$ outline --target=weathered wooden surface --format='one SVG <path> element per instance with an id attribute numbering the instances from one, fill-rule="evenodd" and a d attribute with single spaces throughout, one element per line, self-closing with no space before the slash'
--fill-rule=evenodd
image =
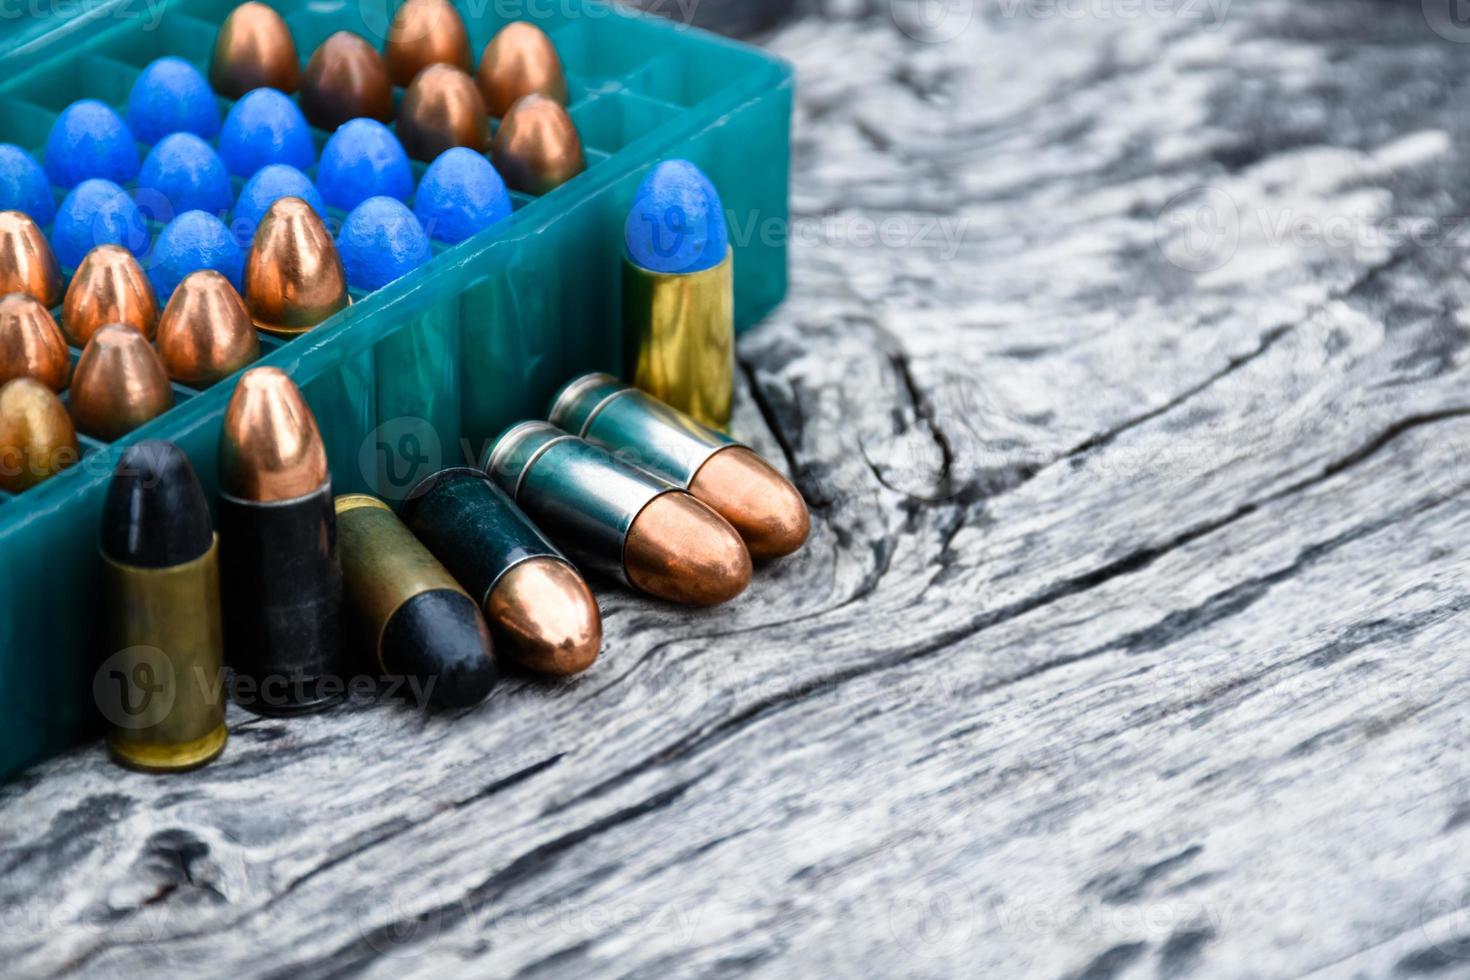
<path id="1" fill-rule="evenodd" d="M 764 571 L 746 599 L 696 615 L 605 591 L 606 657 L 574 684 L 512 683 L 460 718 L 364 705 L 289 724 L 237 715 L 227 757 L 198 775 L 160 781 L 114 769 L 94 746 L 40 768 L 0 793 L 0 945 L 7 974 L 296 976 L 1013 976 L 1092 977 L 1470 974 L 1470 600 L 1464 555 L 1470 546 L 1470 280 L 1470 47 L 1436 34 L 1418 2 L 1128 4 L 997 3 L 954 40 L 942 21 L 920 42 L 895 29 L 887 4 L 794 24 L 771 41 L 800 68 L 792 300 L 744 345 L 739 431 L 790 466 L 815 509 L 815 537 L 805 554 Z"/>

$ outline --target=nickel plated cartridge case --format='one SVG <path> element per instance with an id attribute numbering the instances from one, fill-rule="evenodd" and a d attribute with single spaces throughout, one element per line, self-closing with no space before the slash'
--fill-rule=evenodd
<path id="1" fill-rule="evenodd" d="M 691 493 L 725 518 L 741 535 L 754 558 L 767 559 L 787 555 L 799 549 L 808 536 L 810 523 L 807 506 L 796 488 L 760 456 L 723 433 L 702 424 L 648 394 L 607 375 L 594 373 L 570 381 L 553 400 L 550 423 L 608 449 L 623 461 L 650 472 Z"/>
<path id="2" fill-rule="evenodd" d="M 524 422 L 503 433 L 488 453 L 485 469 L 516 503 L 584 569 L 593 570 L 663 599 L 693 605 L 716 605 L 737 597 L 748 585 L 752 570 L 750 554 L 734 529 L 715 512 L 676 486 L 617 460 L 605 450 L 544 422 Z"/>

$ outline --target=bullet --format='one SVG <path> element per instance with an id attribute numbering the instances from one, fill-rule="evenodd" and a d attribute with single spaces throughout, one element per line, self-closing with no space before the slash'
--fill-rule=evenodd
<path id="1" fill-rule="evenodd" d="M 564 105 L 568 102 L 567 86 L 562 63 L 554 46 L 544 31 L 529 22 L 517 21 L 503 27 L 484 49 L 477 73 L 477 82 L 490 114 L 502 118 L 514 103 L 526 95 L 537 93 Z"/>
<path id="2" fill-rule="evenodd" d="M 422 226 L 433 239 L 450 244 L 458 244 L 484 229 L 510 216 L 513 211 L 513 203 L 505 184 L 490 162 L 479 153 L 460 146 L 443 152 L 428 168 L 420 182 L 414 201 L 414 211 Z"/>
<path id="3" fill-rule="evenodd" d="M 71 373 L 70 356 L 65 339 L 46 307 L 33 297 L 22 293 L 11 293 L 0 298 L 0 384 L 22 377 L 32 377 L 53 392 L 60 392 L 66 385 Z"/>
<path id="4" fill-rule="evenodd" d="M 224 276 L 214 270 L 201 270 L 188 275 L 174 292 L 160 319 L 157 336 L 157 347 L 169 378 L 179 383 L 202 390 L 259 358 L 260 348 L 258 335 L 240 296 Z"/>
<path id="5" fill-rule="evenodd" d="M 316 421 L 296 385 L 279 369 L 258 366 L 242 375 L 228 405 L 221 434 L 219 518 L 226 661 L 236 671 L 235 701 L 252 711 L 273 716 L 322 710 L 343 696 L 341 616 L 342 582 L 338 559 L 336 520 L 325 448 Z"/>
<path id="6" fill-rule="evenodd" d="M 685 491 L 616 459 L 606 451 L 544 422 L 524 422 L 503 433 L 491 448 L 485 469 L 509 495 L 583 569 L 602 573 L 667 601 L 702 606 L 721 604 L 738 596 L 748 585 L 752 571 L 751 557 L 737 532 L 720 516 Z"/>
<path id="7" fill-rule="evenodd" d="M 19 146 L 4 142 L 0 147 L 0 209 L 19 211 L 28 215 L 40 226 L 48 225 L 55 219 L 56 204 L 48 178 L 39 163 Z"/>
<path id="8" fill-rule="evenodd" d="M 343 266 L 336 247 L 317 212 L 303 199 L 283 196 L 272 204 L 258 227 L 246 264 L 244 276 L 244 300 L 258 329 L 286 339 L 305 333 L 332 315 L 346 308 L 350 303 Z"/>
<path id="9" fill-rule="evenodd" d="M 332 132 L 352 119 L 366 118 L 385 123 L 391 120 L 393 111 L 392 86 L 385 64 L 379 52 L 362 37 L 349 31 L 337 31 L 322 42 L 310 58 L 303 78 L 299 100 L 304 115 L 312 125 Z"/>
<path id="10" fill-rule="evenodd" d="M 139 175 L 137 198 L 149 204 L 154 217 L 167 221 L 174 215 L 197 209 L 218 216 L 228 213 L 234 204 L 234 195 L 229 173 L 214 149 L 200 137 L 191 133 L 172 133 L 157 143 L 145 158 Z"/>
<path id="11" fill-rule="evenodd" d="M 290 94 L 300 86 L 300 70 L 297 51 L 288 26 L 278 13 L 264 4 L 253 0 L 235 7 L 222 25 L 214 46 L 209 74 L 211 85 L 218 94 L 236 100 L 256 88 L 269 87 Z"/>
<path id="12" fill-rule="evenodd" d="M 434 704 L 446 707 L 465 707 L 479 703 L 489 694 L 498 677 L 490 632 L 476 603 L 382 500 L 358 493 L 337 498 L 336 509 L 346 607 L 358 649 L 374 650 L 377 668 L 388 676 L 413 678 Z"/>
<path id="13" fill-rule="evenodd" d="M 372 196 L 385 196 L 405 202 L 414 192 L 414 179 L 408 157 L 392 131 L 379 122 L 369 119 L 355 119 L 345 124 L 330 137 L 322 152 L 316 180 L 324 201 L 331 206 L 348 212 Z"/>
<path id="14" fill-rule="evenodd" d="M 145 68 L 133 85 L 127 103 L 127 122 L 135 141 L 146 144 L 154 144 L 172 133 L 185 132 L 209 139 L 217 135 L 221 124 L 219 108 L 209 84 L 193 65 L 181 58 L 169 56 L 156 59 Z"/>
<path id="15" fill-rule="evenodd" d="M 34 220 L 22 212 L 10 210 L 0 213 L 0 295 L 23 293 L 32 296 L 47 308 L 59 305 L 62 294 L 60 270 L 49 244 Z"/>
<path id="16" fill-rule="evenodd" d="M 173 219 L 158 236 L 149 264 L 149 276 L 157 298 L 167 303 L 175 290 L 187 275 L 205 269 L 221 272 L 237 289 L 242 287 L 244 255 L 230 230 L 218 217 L 196 210 L 187 212 Z"/>
<path id="17" fill-rule="evenodd" d="M 84 99 L 72 103 L 58 116 L 49 133 L 44 151 L 44 166 L 51 183 L 62 188 L 72 188 L 85 180 L 97 178 L 124 185 L 138 175 L 139 159 L 132 133 L 122 119 L 107 105 L 95 99 Z"/>
<path id="18" fill-rule="evenodd" d="M 77 268 L 88 252 L 101 245 L 112 244 L 123 246 L 136 257 L 146 255 L 149 249 L 150 235 L 143 216 L 134 201 L 123 189 L 107 180 L 92 179 L 83 182 L 66 195 L 58 211 L 51 235 L 53 252 L 62 268 Z"/>
<path id="19" fill-rule="evenodd" d="M 80 461 L 80 452 L 75 429 L 65 407 L 55 393 L 34 378 L 25 377 L 12 380 L 0 387 L 0 489 L 17 495 Z"/>
<path id="20" fill-rule="evenodd" d="M 524 669 L 556 676 L 570 676 L 591 667 L 601 649 L 602 627 L 598 605 L 582 576 L 484 471 L 461 466 L 431 475 L 413 489 L 399 511 L 405 524 L 472 595 L 488 621 L 498 655 Z"/>
<path id="21" fill-rule="evenodd" d="M 109 324 L 95 331 L 79 358 L 70 390 L 70 409 L 78 430 L 102 441 L 116 440 L 168 410 L 173 404 L 173 391 L 159 356 L 147 339 L 135 329 L 119 324 Z"/>
<path id="22" fill-rule="evenodd" d="M 424 162 L 431 162 L 448 149 L 461 145 L 481 154 L 489 141 L 489 120 L 482 98 L 469 74 L 455 67 L 444 64 L 433 64 L 420 73 L 406 91 L 397 116 L 397 134 L 409 156 Z"/>
<path id="23" fill-rule="evenodd" d="M 734 366 L 734 293 L 733 264 L 724 212 L 718 193 L 708 179 L 692 162 L 671 159 L 656 166 L 640 185 L 626 223 L 623 270 L 624 374 L 634 385 L 709 427 L 727 429 L 733 406 Z"/>
<path id="24" fill-rule="evenodd" d="M 272 204 L 284 197 L 295 197 L 306 201 L 319 217 L 326 218 L 327 208 L 314 183 L 300 170 L 285 164 L 274 164 L 263 168 L 247 181 L 240 193 L 231 222 L 231 229 L 239 243 L 248 250 L 248 245 L 253 242 L 259 225 Z"/>
<path id="25" fill-rule="evenodd" d="M 401 202 L 393 198 L 380 196 L 367 199 L 355 208 L 345 220 L 339 239 L 339 248 L 349 285 L 355 289 L 371 291 L 385 286 L 429 261 L 432 257 L 430 242 L 413 213 Z"/>
<path id="26" fill-rule="evenodd" d="M 571 119 L 561 104 L 542 95 L 531 94 L 516 102 L 506 114 L 496 135 L 492 149 L 492 162 L 509 187 L 530 194 L 543 195 L 586 170 L 581 139 Z"/>
<path id="27" fill-rule="evenodd" d="M 129 447 L 117 465 L 104 502 L 100 545 L 111 657 L 93 687 L 108 725 L 107 743 L 114 759 L 126 767 L 157 773 L 186 771 L 206 764 L 222 753 L 226 740 L 218 550 L 205 494 L 186 455 L 172 443 L 151 440 Z"/>
<path id="28" fill-rule="evenodd" d="M 754 559 L 769 559 L 788 555 L 799 549 L 809 534 L 809 513 L 803 498 L 793 485 L 754 451 L 610 375 L 593 373 L 569 382 L 553 400 L 549 422 L 613 452 L 617 457 L 685 489 L 725 518 L 738 531 Z"/>
<path id="29" fill-rule="evenodd" d="M 466 73 L 472 70 L 471 53 L 467 31 L 459 12 L 446 0 L 408 0 L 397 11 L 390 26 L 385 52 L 385 63 L 393 83 L 406 88 L 429 66 L 440 63 L 451 65 Z"/>
<path id="30" fill-rule="evenodd" d="M 231 174 L 247 179 L 266 166 L 273 164 L 286 164 L 304 171 L 316 164 L 316 149 L 307 121 L 291 99 L 276 89 L 262 88 L 249 92 L 232 107 L 222 127 L 217 152 Z"/>
<path id="31" fill-rule="evenodd" d="M 86 254 L 67 289 L 62 310 L 62 328 L 68 341 L 75 346 L 84 348 L 98 329 L 107 324 L 125 324 L 151 340 L 155 334 L 158 317 L 158 303 L 151 283 L 131 253 L 118 245 L 101 245 Z"/>

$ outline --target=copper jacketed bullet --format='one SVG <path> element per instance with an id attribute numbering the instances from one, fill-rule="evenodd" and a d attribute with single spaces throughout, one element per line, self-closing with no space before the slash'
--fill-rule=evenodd
<path id="1" fill-rule="evenodd" d="M 93 249 L 84 257 L 67 289 L 62 311 L 62 330 L 73 346 L 84 347 L 99 328 L 108 324 L 129 325 L 149 339 L 154 338 L 158 317 L 158 304 L 152 285 L 135 257 L 126 249 L 116 245 L 102 245 Z"/>
<path id="2" fill-rule="evenodd" d="M 300 85 L 300 69 L 297 51 L 288 26 L 279 14 L 263 3 L 251 1 L 235 8 L 226 19 L 217 37 L 209 72 L 211 85 L 217 93 L 236 100 L 255 88 L 268 87 L 290 94 Z"/>
<path id="3" fill-rule="evenodd" d="M 412 491 L 399 512 L 405 523 L 479 603 L 494 637 L 498 656 L 524 669 L 557 676 L 573 675 L 590 667 L 600 652 L 602 632 L 600 610 L 584 579 L 484 471 L 463 467 L 445 470 L 428 477 Z"/>
<path id="4" fill-rule="evenodd" d="M 220 439 L 220 493 L 218 505 L 226 660 L 236 673 L 233 698 L 244 707 L 262 714 L 294 714 L 321 709 L 343 698 L 341 621 L 342 583 L 338 558 L 335 513 L 325 447 L 315 419 L 296 385 L 279 369 L 259 367 L 242 374 L 227 408 Z"/>
<path id="5" fill-rule="evenodd" d="M 65 387 L 71 372 L 70 356 L 65 339 L 47 309 L 35 298 L 23 293 L 13 293 L 0 298 L 0 384 L 21 377 L 33 377 L 52 391 L 59 392 Z"/>
<path id="6" fill-rule="evenodd" d="M 60 270 L 49 244 L 37 225 L 29 216 L 18 211 L 0 212 L 0 294 L 25 293 L 35 298 L 48 308 L 59 305 L 62 294 Z"/>
<path id="7" fill-rule="evenodd" d="M 810 525 L 808 509 L 796 488 L 760 456 L 742 444 L 607 374 L 589 374 L 567 384 L 553 401 L 549 420 L 555 425 L 609 449 L 620 458 L 687 490 L 730 522 L 740 534 L 754 558 L 767 559 L 792 554 L 806 541 Z"/>
<path id="8" fill-rule="evenodd" d="M 747 587 L 753 570 L 749 552 L 733 526 L 686 491 L 618 460 L 606 450 L 543 422 L 524 422 L 503 433 L 489 451 L 486 470 L 514 500 L 583 569 L 603 573 L 665 600 L 700 606 L 714 605 L 734 599 Z"/>
<path id="9" fill-rule="evenodd" d="M 569 100 L 563 65 L 554 46 L 544 31 L 529 22 L 517 21 L 502 28 L 485 48 L 477 72 L 477 82 L 490 114 L 502 118 L 516 101 L 529 94 L 538 93 L 564 105 Z"/>
<path id="10" fill-rule="evenodd" d="M 373 654 L 373 667 L 389 677 L 407 677 L 432 704 L 463 708 L 480 702 L 489 694 L 498 677 L 490 633 L 479 607 L 448 571 L 380 499 L 354 493 L 337 498 L 336 508 L 346 606 L 355 648 Z"/>
<path id="11" fill-rule="evenodd" d="M 309 122 L 321 129 L 333 131 L 351 119 L 366 117 L 385 123 L 390 121 L 393 111 L 392 86 L 381 54 L 362 37 L 347 31 L 339 31 L 329 36 L 316 50 L 306 66 L 299 98 L 301 109 Z"/>
<path id="12" fill-rule="evenodd" d="M 482 154 L 489 140 L 489 121 L 482 97 L 470 76 L 459 68 L 437 63 L 423 71 L 409 87 L 399 108 L 397 119 L 397 134 L 406 152 L 415 159 L 430 163 L 447 149 L 463 146 Z"/>
<path id="13" fill-rule="evenodd" d="M 493 143 L 492 162 L 509 187 L 541 196 L 586 170 L 581 139 L 567 111 L 560 103 L 539 94 L 531 94 L 516 102 L 505 116 Z"/>
<path id="14" fill-rule="evenodd" d="M 188 275 L 174 292 L 160 319 L 157 335 L 157 347 L 169 377 L 182 384 L 198 388 L 207 387 L 254 361 L 260 356 L 259 338 L 241 298 L 225 276 L 215 270 L 200 270 Z"/>
<path id="15" fill-rule="evenodd" d="M 458 11 L 446 0 L 408 0 L 397 11 L 390 26 L 384 57 L 393 84 L 407 88 L 428 66 L 441 63 L 453 66 L 467 73 L 472 70 L 471 50 L 465 25 Z"/>
<path id="16" fill-rule="evenodd" d="M 107 668 L 93 686 L 108 727 L 108 744 L 114 758 L 125 766 L 151 772 L 178 772 L 198 767 L 220 755 L 226 740 L 217 538 L 212 527 L 207 499 L 187 456 L 172 443 L 150 440 L 131 446 L 118 462 L 103 505 L 101 547 L 109 642 Z"/>
<path id="17" fill-rule="evenodd" d="M 317 213 L 301 198 L 283 197 L 273 203 L 260 223 L 246 263 L 244 275 L 244 300 L 255 325 L 271 335 L 289 338 L 306 332 L 349 305 L 345 274 L 337 248 Z"/>
<path id="18" fill-rule="evenodd" d="M 78 430 L 102 441 L 114 441 L 168 410 L 173 405 L 173 391 L 159 356 L 147 339 L 130 327 L 114 324 L 99 329 L 88 343 L 78 361 L 70 390 L 70 408 Z"/>
<path id="19" fill-rule="evenodd" d="M 59 397 L 50 389 L 33 378 L 17 378 L 0 386 L 0 489 L 13 493 L 20 493 L 79 461 L 80 453 L 74 425 Z"/>

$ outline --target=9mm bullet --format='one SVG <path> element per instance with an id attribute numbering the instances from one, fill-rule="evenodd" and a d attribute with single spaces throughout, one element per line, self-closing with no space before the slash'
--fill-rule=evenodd
<path id="1" fill-rule="evenodd" d="M 325 447 L 315 419 L 296 385 L 279 369 L 260 366 L 242 374 L 227 408 L 221 435 L 219 516 L 227 662 L 236 671 L 235 701 L 254 712 L 271 715 L 299 714 L 324 709 L 343 696 L 341 619 L 342 581 L 338 560 L 336 519 Z"/>
<path id="2" fill-rule="evenodd" d="M 187 456 L 170 442 L 145 441 L 128 448 L 116 467 L 104 503 L 100 543 L 112 654 L 97 678 L 94 691 L 109 726 L 107 741 L 113 757 L 127 767 L 153 772 L 176 772 L 202 766 L 221 754 L 226 739 L 217 537 L 211 525 L 207 500 Z"/>
<path id="3" fill-rule="evenodd" d="M 485 468 L 510 497 L 584 569 L 597 571 L 659 598 L 690 605 L 712 606 L 734 599 L 748 586 L 752 571 L 751 556 L 734 528 L 706 505 L 669 483 L 615 459 L 609 452 L 544 422 L 524 422 L 503 433 L 489 451 Z"/>
<path id="4" fill-rule="evenodd" d="M 584 671 L 594 663 L 600 650 L 602 633 L 600 611 L 589 587 L 573 565 L 554 547 L 485 472 L 461 466 L 430 475 L 412 490 L 399 510 L 404 522 L 479 603 L 495 640 L 498 655 L 524 669 L 554 676 L 569 676 Z"/>
<path id="5" fill-rule="evenodd" d="M 499 677 L 492 651 L 492 637 L 478 605 L 382 500 L 364 494 L 340 496 L 335 502 L 344 586 L 355 648 L 374 651 L 378 667 L 386 676 L 411 678 L 432 703 L 444 707 L 468 707 L 485 700 Z"/>
<path id="6" fill-rule="evenodd" d="M 809 510 L 797 489 L 759 455 L 724 434 L 702 424 L 657 399 L 606 374 L 594 373 L 573 380 L 555 396 L 549 416 L 552 424 L 611 450 L 617 457 L 685 489 L 723 516 L 739 533 L 756 560 L 787 556 L 800 548 L 810 533 Z"/>

